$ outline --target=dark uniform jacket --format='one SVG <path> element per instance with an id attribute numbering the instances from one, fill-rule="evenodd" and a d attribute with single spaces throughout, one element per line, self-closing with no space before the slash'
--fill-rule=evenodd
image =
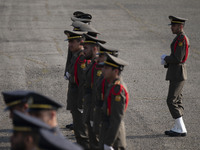
<path id="1" fill-rule="evenodd" d="M 73 54 L 69 68 L 69 71 L 70 75 L 68 88 L 67 103 L 67 109 L 70 110 L 74 108 L 79 108 L 79 105 L 83 105 L 79 103 L 83 102 L 82 101 L 82 96 L 83 96 L 80 89 L 82 88 L 83 84 L 83 71 L 86 67 L 87 66 L 87 62 L 84 56 L 83 55 L 82 50 L 81 50 Z"/>
<path id="2" fill-rule="evenodd" d="M 114 83 L 109 84 L 106 90 L 103 107 L 102 106 L 103 115 L 102 126 L 100 135 L 101 137 L 100 141 L 104 144 L 111 146 L 115 148 L 120 147 L 126 147 L 126 139 L 125 128 L 123 119 L 124 117 L 125 111 L 128 101 L 128 97 L 127 89 L 124 83 L 118 79 L 113 82 Z M 110 110 L 109 107 L 109 95 L 111 100 L 110 106 Z M 121 85 L 123 85 L 123 89 L 122 87 Z M 113 92 L 109 92 L 112 91 L 113 89 Z"/>
<path id="3" fill-rule="evenodd" d="M 95 105 L 93 116 L 94 126 L 93 124 L 93 129 L 96 134 L 99 134 L 100 129 L 102 121 L 102 108 L 104 100 L 105 92 L 107 88 L 108 84 L 108 81 L 104 79 L 103 75 L 101 75 L 96 82 L 95 85 L 93 92 Z"/>
<path id="4" fill-rule="evenodd" d="M 93 119 L 93 112 L 95 104 L 95 95 L 94 91 L 96 84 L 95 84 L 99 77 L 101 76 L 102 72 L 100 66 L 99 67 L 95 60 L 92 60 L 92 61 L 88 66 L 85 71 L 84 90 L 84 121 L 94 120 Z"/>
<path id="5" fill-rule="evenodd" d="M 189 41 L 185 34 L 185 33 L 181 32 L 183 33 L 178 34 L 175 38 L 171 44 L 171 52 L 170 56 L 166 56 L 164 60 L 166 61 L 168 69 L 167 71 L 166 80 L 177 81 L 182 81 L 187 79 L 187 73 L 185 61 L 187 60 L 188 54 L 189 45 Z"/>

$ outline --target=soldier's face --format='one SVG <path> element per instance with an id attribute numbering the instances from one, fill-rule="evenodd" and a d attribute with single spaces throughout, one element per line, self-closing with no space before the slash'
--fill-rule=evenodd
<path id="1" fill-rule="evenodd" d="M 179 33 L 181 30 L 181 25 L 179 24 L 172 24 L 171 27 L 172 33 L 175 34 Z"/>
<path id="2" fill-rule="evenodd" d="M 11 137 L 10 141 L 11 139 L 11 150 L 26 150 L 25 138 L 23 134 L 19 132 L 16 132 L 14 131 L 12 136 Z"/>
<path id="3" fill-rule="evenodd" d="M 15 110 L 19 111 L 23 113 L 26 113 L 28 106 L 27 102 L 26 104 L 22 105 L 19 104 L 19 105 L 14 106 L 10 108 L 10 112 L 9 117 L 11 120 L 13 117 L 13 111 Z"/>
<path id="4" fill-rule="evenodd" d="M 92 49 L 93 51 L 93 47 L 92 46 L 88 44 L 84 44 L 84 53 L 85 57 L 87 60 L 92 59 L 93 54 Z"/>
<path id="5" fill-rule="evenodd" d="M 75 39 L 72 39 L 68 41 L 68 47 L 71 52 L 75 52 L 81 49 L 82 47 L 82 45 L 80 45 L 81 43 L 82 42 Z"/>
<path id="6" fill-rule="evenodd" d="M 111 68 L 113 67 L 107 66 L 105 65 L 102 69 L 102 71 L 104 78 L 111 81 L 111 80 L 114 76 L 114 72 L 116 72 Z"/>
<path id="7" fill-rule="evenodd" d="M 98 58 L 97 59 L 98 62 L 104 62 L 107 58 L 105 54 L 100 54 Z"/>

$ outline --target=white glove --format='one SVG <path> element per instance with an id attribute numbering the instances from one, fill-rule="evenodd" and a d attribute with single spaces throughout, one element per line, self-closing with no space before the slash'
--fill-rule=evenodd
<path id="1" fill-rule="evenodd" d="M 83 113 L 83 109 L 79 109 L 78 107 L 78 111 L 81 113 Z"/>
<path id="2" fill-rule="evenodd" d="M 104 144 L 104 150 L 113 150 L 115 149 L 111 146 L 107 146 L 109 145 Z"/>
<path id="3" fill-rule="evenodd" d="M 164 60 L 167 55 L 166 56 L 165 54 L 161 56 L 161 65 L 167 65 L 166 61 Z"/>
<path id="4" fill-rule="evenodd" d="M 90 122 L 91 127 L 93 127 L 94 123 L 95 122 L 91 121 Z"/>
<path id="5" fill-rule="evenodd" d="M 67 71 L 65 75 L 66 76 L 64 76 L 66 80 L 69 80 L 70 75 Z"/>

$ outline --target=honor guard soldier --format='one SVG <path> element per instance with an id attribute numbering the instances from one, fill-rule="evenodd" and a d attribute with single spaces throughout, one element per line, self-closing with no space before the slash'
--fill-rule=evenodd
<path id="1" fill-rule="evenodd" d="M 13 134 L 11 137 L 11 149 L 14 150 L 32 150 L 37 148 L 40 139 L 39 134 L 39 129 L 43 128 L 43 129 L 47 130 L 51 130 L 50 126 L 49 126 L 40 120 L 36 118 L 25 114 L 18 111 L 14 111 L 13 116 Z"/>
<path id="2" fill-rule="evenodd" d="M 27 98 L 27 94 L 28 96 L 29 91 L 6 91 L 8 92 L 4 91 L 6 92 L 2 92 L 3 98 L 5 102 L 5 104 L 8 106 L 5 108 L 5 112 L 7 110 L 11 111 L 10 112 L 9 116 L 12 120 L 13 116 L 13 111 L 16 110 L 17 110 L 24 113 L 27 111 L 28 107 Z"/>
<path id="3" fill-rule="evenodd" d="M 40 129 L 39 133 L 40 137 L 40 141 L 38 147 L 38 149 L 45 150 L 84 150 L 81 147 L 75 144 L 70 142 L 63 137 L 59 135 L 56 135 L 50 131 L 44 129 Z"/>
<path id="4" fill-rule="evenodd" d="M 185 81 L 187 78 L 186 62 L 188 57 L 189 49 L 189 41 L 183 30 L 185 23 L 187 19 L 182 18 L 173 16 L 169 16 L 169 18 L 171 22 L 171 29 L 173 34 L 177 34 L 175 38 L 171 44 L 171 53 L 169 56 L 165 55 L 161 55 L 161 64 L 164 65 L 167 70 L 166 80 L 169 80 L 169 88 L 167 100 L 167 104 L 170 112 L 172 116 L 175 120 L 175 123 L 172 129 L 168 131 L 165 131 L 165 134 L 171 136 L 186 136 L 187 132 L 182 116 L 183 116 L 183 110 L 184 110 L 182 102 L 182 91 Z"/>
<path id="5" fill-rule="evenodd" d="M 83 22 L 85 24 L 90 24 L 92 17 L 92 15 L 90 14 L 85 13 L 80 11 L 76 11 L 75 13 L 74 11 L 72 18 L 71 16 L 71 20 L 74 22 L 75 21 Z M 66 65 L 64 74 L 65 78 L 68 78 L 68 74 L 65 74 L 69 71 L 68 70 L 72 56 L 72 52 L 68 49 L 68 53 Z"/>
<path id="6" fill-rule="evenodd" d="M 118 56 L 118 52 L 120 51 L 114 48 L 105 46 L 106 45 L 99 44 L 100 46 L 99 56 L 97 59 L 97 67 L 102 69 L 100 70 L 96 73 L 99 74 L 101 73 L 101 76 L 97 78 L 94 82 L 92 95 L 92 99 L 94 104 L 92 104 L 93 108 L 92 107 L 93 113 L 92 111 L 93 117 L 94 118 L 91 118 L 93 122 L 93 128 L 95 135 L 96 133 L 97 138 L 99 138 L 99 133 L 101 124 L 101 120 L 102 116 L 101 115 L 102 113 L 101 108 L 103 104 L 104 96 L 106 88 L 108 84 L 108 83 L 104 78 L 103 73 L 102 75 L 102 70 L 103 65 L 102 65 L 107 58 L 107 53 L 112 55 L 116 57 Z M 100 73 L 98 73 L 99 71 Z"/>
<path id="7" fill-rule="evenodd" d="M 98 36 L 94 34 L 92 36 L 89 32 L 86 34 L 84 34 L 85 40 L 83 43 L 84 47 L 84 51 L 85 57 L 87 60 L 91 60 L 91 62 L 87 67 L 85 70 L 84 75 L 85 76 L 84 83 L 83 92 L 84 90 L 83 97 L 83 119 L 84 123 L 86 123 L 88 127 L 89 137 L 90 144 L 90 148 L 95 150 L 98 146 L 98 142 L 92 128 L 93 127 L 93 123 L 89 121 L 92 120 L 93 120 L 93 111 L 94 106 L 91 105 L 94 104 L 92 97 L 92 91 L 94 83 L 99 76 L 100 78 L 101 72 L 101 68 L 97 66 L 97 58 L 99 51 L 99 43 L 105 43 L 105 41 L 101 40 L 95 36 Z"/>
<path id="8" fill-rule="evenodd" d="M 75 11 L 77 12 L 74 12 L 72 17 L 71 18 L 72 22 L 73 20 L 72 26 L 74 27 L 73 31 L 81 31 L 81 29 L 79 28 L 85 29 L 83 30 L 87 30 L 89 29 L 82 26 L 80 27 L 79 23 L 78 24 L 73 22 L 80 22 L 80 23 L 88 25 L 89 24 L 90 24 L 92 17 L 92 15 L 79 11 Z M 66 65 L 64 75 L 65 79 L 67 79 L 68 81 L 69 77 L 69 69 L 72 56 L 72 52 L 71 52 L 68 47 L 68 53 Z M 69 124 L 65 126 L 67 127 L 65 128 L 68 128 L 72 130 L 73 130 L 73 124 Z"/>
<path id="9" fill-rule="evenodd" d="M 86 67 L 88 63 L 84 56 L 83 50 L 83 46 L 80 44 L 84 41 L 83 40 L 82 34 L 86 32 L 78 31 L 73 31 L 65 30 L 64 32 L 68 37 L 68 45 L 69 49 L 73 54 L 70 64 L 69 69 L 69 82 L 68 86 L 67 103 L 67 110 L 70 110 L 73 120 L 73 124 L 75 136 L 77 143 L 84 147 L 86 149 L 90 148 L 89 147 L 89 142 L 86 125 L 83 123 L 82 118 L 82 114 L 83 112 L 78 109 L 79 107 L 79 102 L 82 101 L 82 93 L 81 89 L 83 85 L 83 71 Z"/>
<path id="10" fill-rule="evenodd" d="M 28 96 L 28 101 L 29 107 L 28 112 L 30 115 L 35 117 L 41 120 L 53 128 L 54 131 L 59 134 L 62 135 L 60 131 L 59 131 L 57 119 L 57 113 L 58 109 L 62 107 L 62 105 L 51 99 L 41 94 L 34 92 L 30 92 Z"/>
<path id="11" fill-rule="evenodd" d="M 108 150 L 115 150 L 113 149 L 120 150 L 118 149 L 124 150 L 126 147 L 126 143 L 125 128 L 123 119 L 128 105 L 129 94 L 125 85 L 120 79 L 120 75 L 124 68 L 124 66 L 129 65 L 124 61 L 120 59 L 109 54 L 107 54 L 107 59 L 104 63 L 103 74 L 105 79 L 109 81 L 109 83 L 106 89 L 104 98 L 104 102 L 102 108 L 103 114 L 102 125 L 100 133 L 100 145 L 101 149 Z"/>

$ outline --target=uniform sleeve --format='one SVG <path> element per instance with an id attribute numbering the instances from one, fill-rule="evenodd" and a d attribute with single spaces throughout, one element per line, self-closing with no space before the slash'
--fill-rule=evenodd
<path id="1" fill-rule="evenodd" d="M 105 144 L 113 146 L 115 140 L 118 134 L 119 128 L 122 120 L 124 116 L 125 103 L 126 97 L 125 98 L 125 94 L 123 91 L 118 95 L 112 95 L 111 106 L 111 111 L 110 118 L 109 127 L 107 131 L 108 131 L 105 136 Z M 119 91 L 120 87 L 121 86 L 117 86 L 116 88 L 115 86 L 115 91 Z"/>
<path id="2" fill-rule="evenodd" d="M 186 52 L 185 53 L 186 49 L 186 44 L 184 40 L 184 36 L 180 36 L 182 37 L 178 40 L 177 45 L 175 51 L 173 47 L 173 51 L 170 56 L 166 56 L 165 59 L 166 63 L 170 64 L 171 63 L 176 64 L 181 63 L 184 57 Z"/>

